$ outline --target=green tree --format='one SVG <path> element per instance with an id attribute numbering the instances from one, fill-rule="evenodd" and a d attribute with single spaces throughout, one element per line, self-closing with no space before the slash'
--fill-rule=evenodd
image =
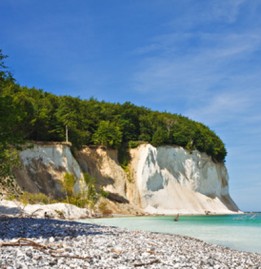
<path id="1" fill-rule="evenodd" d="M 84 112 L 83 114 L 81 108 L 83 105 L 83 101 L 78 98 L 68 97 L 70 96 L 65 96 L 60 98 L 60 103 L 58 108 L 56 112 L 56 116 L 58 120 L 58 122 L 62 124 L 64 127 L 67 126 L 69 131 L 69 141 L 73 143 L 73 145 L 79 148 L 83 145 L 86 145 L 90 140 L 90 134 L 86 127 L 86 122 Z M 65 139 L 65 134 L 64 136 L 64 141 Z"/>
<path id="2" fill-rule="evenodd" d="M 121 129 L 123 133 L 123 137 L 122 138 L 123 142 L 133 141 L 138 140 L 140 132 L 140 126 L 139 117 L 145 112 L 145 108 L 140 108 L 129 102 L 125 102 L 124 104 L 120 105 L 118 105 L 118 115 L 115 116 L 116 120 L 121 128 Z"/>
<path id="3" fill-rule="evenodd" d="M 4 62 L 4 61 L 7 57 L 7 56 L 3 54 L 1 48 L 0 50 L 0 87 L 2 87 L 3 83 L 10 82 L 14 82 L 14 79 L 11 73 L 7 68 L 7 67 Z"/>
<path id="4" fill-rule="evenodd" d="M 98 145 L 102 145 L 111 148 L 116 148 L 121 144 L 122 140 L 122 133 L 119 126 L 112 122 L 112 123 L 108 121 L 101 121 L 97 130 L 94 134 L 93 136 L 93 140 L 94 144 Z"/>
<path id="5" fill-rule="evenodd" d="M 118 148 L 125 149 L 118 155 L 124 157 L 124 164 L 129 159 L 127 157 L 128 145 L 138 145 L 142 141 L 146 141 L 156 146 L 167 144 L 173 144 L 181 146 L 189 150 L 197 149 L 210 155 L 215 161 L 224 161 L 226 154 L 226 150 L 224 144 L 216 134 L 206 126 L 202 124 L 191 120 L 181 115 L 164 112 L 152 111 L 148 108 L 136 106 L 129 102 L 122 104 L 116 104 L 103 101 L 99 101 L 93 98 L 85 100 L 68 96 L 56 96 L 37 89 L 32 89 L 18 85 L 12 77 L 4 62 L 6 58 L 0 49 L 0 141 L 2 149 L 9 149 L 25 140 L 58 141 L 65 141 L 65 128 L 67 125 L 69 132 L 69 139 L 76 148 L 93 143 L 97 145 L 103 145 L 112 148 Z"/>
<path id="6" fill-rule="evenodd" d="M 12 88 L 14 84 L 14 80 L 11 74 L 7 69 L 4 63 L 5 57 L 0 49 L 0 184 L 6 187 L 14 186 L 12 171 L 14 167 L 19 165 L 19 158 L 18 153 L 16 148 L 18 144 L 22 142 L 22 133 L 20 128 L 18 128 L 20 120 L 20 112 L 19 107 L 16 107 L 13 101 L 13 97 L 9 95 L 5 94 L 6 89 Z"/>
<path id="7" fill-rule="evenodd" d="M 169 134 L 166 128 L 162 127 L 159 126 L 156 131 L 153 135 L 152 140 L 152 145 L 156 146 L 165 145 L 163 144 L 168 144 L 169 142 Z"/>
<path id="8" fill-rule="evenodd" d="M 192 127 L 189 125 L 188 125 L 186 121 L 179 120 L 175 125 L 174 124 L 171 131 L 172 135 L 172 140 L 174 144 L 179 145 L 185 148 L 188 144 L 189 146 L 193 140 L 194 131 Z"/>

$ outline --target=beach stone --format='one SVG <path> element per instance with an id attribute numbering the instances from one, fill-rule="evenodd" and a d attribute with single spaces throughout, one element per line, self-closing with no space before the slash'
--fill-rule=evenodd
<path id="1" fill-rule="evenodd" d="M 208 244 L 196 239 L 174 235 L 162 234 L 157 234 L 139 231 L 130 231 L 113 227 L 100 226 L 87 223 L 81 223 L 69 221 L 63 221 L 47 219 L 25 219 L 13 218 L 6 221 L 0 232 L 0 244 L 6 242 L 11 242 L 15 243 L 20 236 L 24 233 L 31 240 L 46 247 L 45 253 L 38 249 L 31 246 L 11 246 L 5 247 L 0 245 L 0 268 L 40 268 L 47 269 L 52 268 L 56 269 L 77 268 L 92 268 L 96 269 L 105 268 L 156 268 L 160 269 L 169 268 L 192 268 L 199 269 L 212 268 L 217 269 L 232 268 L 255 268 L 260 269 L 261 259 L 261 254 L 241 252 L 215 245 Z M 56 255 L 63 257 L 55 258 L 50 255 L 51 251 Z M 16 228 L 21 228 L 21 232 Z"/>
<path id="2" fill-rule="evenodd" d="M 56 240 L 55 239 L 54 237 L 50 237 L 49 240 L 50 243 L 52 243 Z"/>

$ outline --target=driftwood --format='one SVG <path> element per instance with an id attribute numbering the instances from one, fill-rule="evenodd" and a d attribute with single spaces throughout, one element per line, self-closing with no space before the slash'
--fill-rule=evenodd
<path id="1" fill-rule="evenodd" d="M 14 242 L 4 242 L 0 243 L 0 247 L 9 247 L 9 246 L 13 247 L 18 246 L 16 247 L 26 246 L 30 246 L 52 257 L 57 258 L 61 258 L 80 259 L 84 260 L 88 259 L 92 259 L 89 257 L 82 257 L 78 255 L 56 254 L 62 250 L 56 250 L 51 247 L 51 246 L 40 244 L 31 240 L 25 238 L 21 238 Z"/>
<path id="2" fill-rule="evenodd" d="M 27 217 L 31 218 L 35 216 L 34 215 L 38 212 L 44 210 L 40 208 L 37 209 L 30 214 L 26 213 L 25 214 L 25 209 L 22 214 L 21 213 L 19 217 Z"/>

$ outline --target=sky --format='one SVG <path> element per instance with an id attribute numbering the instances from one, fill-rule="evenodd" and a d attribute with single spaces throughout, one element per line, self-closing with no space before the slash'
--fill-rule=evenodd
<path id="1" fill-rule="evenodd" d="M 0 0 L 0 49 L 8 56 L 6 63 L 20 85 L 37 88 L 59 95 L 69 95 L 87 99 L 93 97 L 99 100 L 122 103 L 127 101 L 156 110 L 181 114 L 209 126 L 225 143 L 228 153 L 226 164 L 228 170 L 230 194 L 241 210 L 248 211 L 261 211 L 261 23 L 261 0 L 105 0 L 46 0 L 42 1 L 28 0 Z"/>

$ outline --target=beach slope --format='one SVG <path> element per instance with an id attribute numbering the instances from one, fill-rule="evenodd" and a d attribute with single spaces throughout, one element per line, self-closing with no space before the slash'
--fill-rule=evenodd
<path id="1" fill-rule="evenodd" d="M 219 246 L 208 244 L 200 240 L 182 236 L 134 231 L 130 231 L 113 227 L 105 227 L 92 224 L 48 219 L 16 218 L 5 217 L 0 219 L 0 267 L 3 268 L 162 268 L 256 268 L 260 268 L 261 260 L 261 255 L 257 254 L 237 251 Z"/>

